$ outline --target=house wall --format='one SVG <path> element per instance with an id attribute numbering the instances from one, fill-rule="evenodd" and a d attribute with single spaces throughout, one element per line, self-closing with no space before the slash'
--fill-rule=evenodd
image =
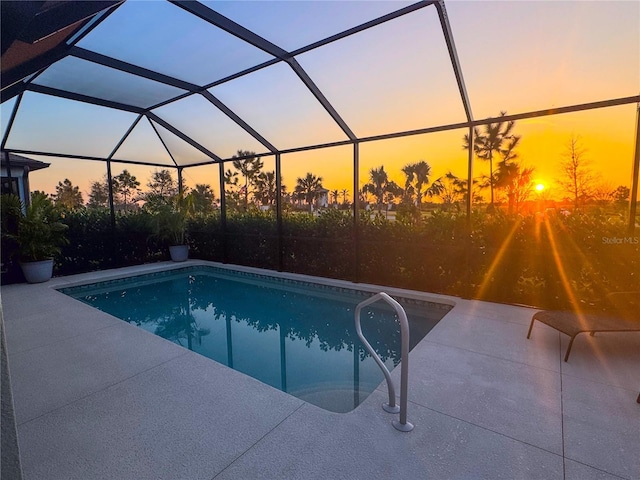
<path id="1" fill-rule="evenodd" d="M 22 167 L 11 167 L 11 177 L 18 180 L 18 195 L 20 199 L 23 203 L 27 203 L 27 196 L 29 195 L 28 184 L 28 172 L 25 172 Z M 6 167 L 2 167 L 0 173 L 2 178 L 2 182 L 8 181 L 8 172 Z"/>

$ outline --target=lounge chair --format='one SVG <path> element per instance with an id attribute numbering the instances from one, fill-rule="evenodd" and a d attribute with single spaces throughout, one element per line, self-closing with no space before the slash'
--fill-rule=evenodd
<path id="1" fill-rule="evenodd" d="M 539 311 L 534 314 L 531 321 L 527 336 L 529 340 L 532 331 L 533 325 L 536 320 L 549 326 L 569 336 L 570 341 L 563 361 L 568 361 L 573 343 L 577 335 L 581 333 L 589 333 L 593 336 L 597 332 L 623 332 L 640 331 L 640 292 L 616 292 L 608 295 L 609 307 L 607 311 L 602 313 L 590 313 L 580 314 L 569 311 Z M 640 404 L 640 395 L 637 400 Z"/>

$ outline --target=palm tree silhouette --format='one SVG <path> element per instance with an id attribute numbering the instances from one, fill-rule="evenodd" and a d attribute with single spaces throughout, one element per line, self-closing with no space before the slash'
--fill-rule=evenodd
<path id="1" fill-rule="evenodd" d="M 254 180 L 256 190 L 254 194 L 255 198 L 263 205 L 271 205 L 275 204 L 277 196 L 277 185 L 275 173 L 274 171 L 260 173 Z M 284 194 L 286 188 L 283 183 L 281 186 L 281 193 Z"/>
<path id="2" fill-rule="evenodd" d="M 431 174 L 431 168 L 426 161 L 422 160 L 420 162 L 409 164 L 402 168 L 402 170 L 406 177 L 405 186 L 405 192 L 410 191 L 412 186 L 415 193 L 418 207 L 420 207 L 422 200 L 422 188 L 429 183 L 429 177 Z"/>
<path id="3" fill-rule="evenodd" d="M 389 181 L 387 173 L 384 169 L 384 165 L 379 167 L 371 169 L 369 173 L 371 183 L 365 184 L 363 187 L 363 193 L 369 193 L 375 196 L 377 201 L 377 206 L 378 212 L 381 212 L 382 204 L 384 202 L 386 194 L 390 193 L 394 196 L 402 193 L 404 191 L 393 181 Z"/>
<path id="4" fill-rule="evenodd" d="M 347 195 L 349 191 L 348 189 L 342 189 L 340 192 L 343 198 L 343 204 L 346 205 L 347 201 Z"/>
<path id="5" fill-rule="evenodd" d="M 300 199 L 304 199 L 309 206 L 310 212 L 312 207 L 312 203 L 317 197 L 319 193 L 319 190 L 323 188 L 322 183 L 322 177 L 317 177 L 308 171 L 305 177 L 297 177 L 297 184 L 294 190 L 296 197 Z"/>
<path id="6" fill-rule="evenodd" d="M 509 155 L 509 147 L 504 148 L 505 142 L 510 142 L 512 152 L 521 137 L 512 135 L 511 133 L 515 125 L 515 121 L 508 121 L 500 120 L 494 123 L 490 123 L 483 126 L 483 134 L 476 128 L 474 128 L 474 139 L 473 150 L 475 155 L 479 158 L 489 162 L 490 169 L 490 173 L 488 181 L 491 194 L 490 205 L 492 209 L 494 205 L 494 187 L 495 181 L 493 169 L 493 160 L 495 154 Z M 468 134 L 465 134 L 463 148 L 467 150 L 471 147 Z M 501 111 L 498 118 L 506 116 L 507 111 Z"/>

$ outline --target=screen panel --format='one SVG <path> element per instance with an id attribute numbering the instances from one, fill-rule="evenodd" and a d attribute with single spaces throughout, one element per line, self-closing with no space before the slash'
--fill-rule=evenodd
<path id="1" fill-rule="evenodd" d="M 14 97 L 0 105 L 0 141 L 4 138 L 12 112 L 18 97 Z"/>
<path id="2" fill-rule="evenodd" d="M 466 117 L 436 9 L 431 6 L 309 52 L 298 57 L 300 63 L 359 138 L 375 135 L 398 132 L 466 121 Z"/>
<path id="3" fill-rule="evenodd" d="M 134 1 L 124 3 L 94 30 L 77 44 L 81 47 L 158 72 L 200 85 L 205 85 L 214 81 L 272 59 L 270 55 L 196 17 L 168 2 L 162 1 Z"/>
<path id="4" fill-rule="evenodd" d="M 304 2 L 286 1 L 271 1 L 267 2 L 253 1 L 247 2 L 203 1 L 204 4 L 233 20 L 289 52 L 374 19 L 413 3 L 404 1 L 378 1 L 372 2 L 350 1 L 331 2 L 317 1 Z"/>
<path id="5" fill-rule="evenodd" d="M 341 207 L 347 208 L 353 202 L 353 148 L 351 145 L 318 149 L 282 155 L 282 169 L 283 183 L 286 187 L 286 191 L 290 194 L 294 194 L 297 186 L 304 187 L 310 182 L 306 182 L 307 175 L 311 173 L 311 178 L 316 178 L 325 190 L 320 203 L 323 207 L 331 206 L 336 208 Z M 303 200 L 294 201 L 295 207 L 301 210 L 309 209 L 310 205 Z"/>
<path id="6" fill-rule="evenodd" d="M 115 153 L 113 159 L 137 161 L 138 162 L 171 166 L 176 166 L 173 160 L 162 143 L 158 135 L 154 130 L 150 123 L 146 118 L 142 118 Z"/>
<path id="7" fill-rule="evenodd" d="M 152 121 L 155 128 L 174 159 L 178 166 L 185 166 L 205 162 L 213 161 L 213 159 L 180 138 L 171 132 L 155 122 Z"/>
<path id="8" fill-rule="evenodd" d="M 346 139 L 346 135 L 338 126 L 309 90 L 286 64 L 277 64 L 272 66 L 212 88 L 210 91 L 260 133 L 277 148 L 282 149 L 299 147 Z"/>
<path id="9" fill-rule="evenodd" d="M 640 76 L 640 4 L 636 2 L 590 2 L 586 1 L 566 2 L 541 2 L 461 1 L 447 3 L 447 9 L 475 118 L 487 118 L 502 110 L 511 113 L 525 112 L 634 95 L 638 95 L 638 80 Z"/>
<path id="10" fill-rule="evenodd" d="M 67 57 L 52 65 L 36 78 L 34 83 L 71 92 L 138 107 L 149 107 L 187 92 L 180 89 L 98 64 L 73 57 Z"/>
<path id="11" fill-rule="evenodd" d="M 202 145 L 222 158 L 229 158 L 239 150 L 250 150 L 259 153 L 266 153 L 266 148 L 216 107 L 201 95 L 192 95 L 183 99 L 154 110 L 157 115 Z"/>
<path id="12" fill-rule="evenodd" d="M 90 194 L 92 181 L 103 181 L 106 174 L 106 162 L 67 158 L 36 155 L 25 155 L 26 157 L 50 164 L 47 168 L 30 172 L 29 175 L 29 187 L 31 192 L 37 191 L 41 191 L 53 197 L 56 195 L 56 188 L 60 182 L 63 184 L 68 179 L 73 187 L 78 187 L 84 204 L 88 203 Z"/>
<path id="13" fill-rule="evenodd" d="M 131 113 L 37 93 L 27 92 L 24 96 L 12 130 L 8 139 L 7 148 L 65 154 L 106 158 L 121 139 L 137 116 Z"/>

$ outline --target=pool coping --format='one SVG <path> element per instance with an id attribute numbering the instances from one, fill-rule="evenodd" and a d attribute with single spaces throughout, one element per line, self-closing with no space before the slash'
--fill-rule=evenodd
<path id="1" fill-rule="evenodd" d="M 396 295 L 404 298 L 419 300 L 435 304 L 443 304 L 454 308 L 458 297 L 446 295 L 428 293 L 394 287 L 388 287 L 337 279 L 326 278 L 288 272 L 281 272 L 253 267 L 220 263 L 216 262 L 200 260 L 188 260 L 184 262 L 166 262 L 129 267 L 99 272 L 91 272 L 79 275 L 83 277 L 82 279 L 69 279 L 69 277 L 54 277 L 48 285 L 57 290 L 86 285 L 93 283 L 123 279 L 128 277 L 181 269 L 188 267 L 209 266 L 226 270 L 244 272 L 260 276 L 275 277 L 306 283 L 310 283 L 354 290 L 359 290 L 375 294 L 383 291 L 393 296 Z"/>

